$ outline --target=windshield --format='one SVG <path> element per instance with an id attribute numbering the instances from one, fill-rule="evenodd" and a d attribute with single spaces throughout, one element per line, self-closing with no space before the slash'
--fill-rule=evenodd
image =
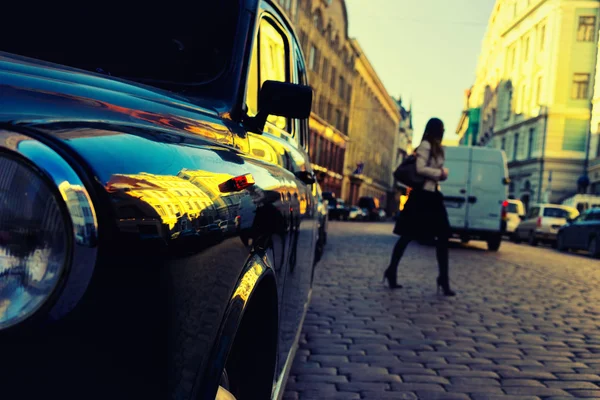
<path id="1" fill-rule="evenodd" d="M 239 0 L 200 0 L 189 2 L 175 0 L 162 7 L 153 6 L 149 3 L 136 1 L 120 2 L 113 1 L 76 3 L 46 2 L 17 2 L 2 12 L 5 17 L 0 25 L 0 51 L 7 52 L 117 77 L 138 81 L 168 89 L 187 83 L 201 83 L 214 79 L 228 66 L 232 54 L 239 9 Z M 9 12 L 17 17 L 7 18 Z M 31 12 L 30 7 L 35 7 L 35 12 Z"/>

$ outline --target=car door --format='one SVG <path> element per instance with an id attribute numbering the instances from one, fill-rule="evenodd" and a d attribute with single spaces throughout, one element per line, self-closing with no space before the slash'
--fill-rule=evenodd
<path id="1" fill-rule="evenodd" d="M 565 245 L 571 248 L 576 249 L 586 249 L 588 244 L 586 239 L 589 237 L 586 233 L 587 228 L 588 220 L 590 216 L 590 211 L 583 213 L 570 223 L 570 224 L 566 229 Z"/>
<path id="2" fill-rule="evenodd" d="M 445 166 L 451 170 L 447 180 L 441 183 L 441 190 L 444 196 L 444 201 L 446 206 L 451 227 L 456 230 L 468 229 L 468 213 L 467 200 L 470 182 L 469 177 L 471 153 L 472 149 L 469 147 L 449 147 L 445 149 L 446 155 Z"/>
<path id="3" fill-rule="evenodd" d="M 294 120 L 276 116 L 269 116 L 263 134 L 249 133 L 250 155 L 272 165 L 273 190 L 278 190 L 285 208 L 286 224 L 285 235 L 275 238 L 279 252 L 275 254 L 278 273 L 278 287 L 283 289 L 278 293 L 280 324 L 278 350 L 278 362 L 277 377 L 282 370 L 291 350 L 303 318 L 307 303 L 298 302 L 298 298 L 307 298 L 311 285 L 316 229 L 316 203 L 312 194 L 312 188 L 304 180 L 312 172 L 305 149 L 308 126 L 307 121 Z M 246 98 L 247 112 L 251 117 L 258 113 L 258 95 L 263 82 L 270 80 L 298 83 L 306 83 L 306 73 L 301 56 L 289 27 L 282 24 L 282 18 L 277 15 L 278 11 L 267 3 L 263 3 L 258 22 L 258 35 L 251 60 Z"/>
<path id="4" fill-rule="evenodd" d="M 540 206 L 536 206 L 531 208 L 523 221 L 519 224 L 518 229 L 518 235 L 520 239 L 527 239 L 531 231 L 535 231 L 536 226 L 537 222 L 537 218 L 540 214 Z"/>

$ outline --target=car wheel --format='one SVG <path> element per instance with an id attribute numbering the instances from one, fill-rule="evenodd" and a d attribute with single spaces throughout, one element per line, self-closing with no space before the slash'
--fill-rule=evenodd
<path id="1" fill-rule="evenodd" d="M 489 238 L 487 241 L 488 250 L 494 252 L 498 251 L 501 245 L 502 239 L 501 235 L 500 235 Z"/>
<path id="2" fill-rule="evenodd" d="M 538 242 L 535 236 L 535 234 L 534 232 L 530 232 L 528 240 L 529 245 L 534 247 L 538 245 Z"/>
<path id="3" fill-rule="evenodd" d="M 466 245 L 467 244 L 470 242 L 470 238 L 466 236 L 462 236 L 461 239 L 461 243 Z"/>
<path id="4" fill-rule="evenodd" d="M 597 237 L 592 237 L 589 242 L 588 246 L 588 250 L 591 256 L 595 258 L 600 258 L 600 253 L 599 238 Z"/>
<path id="5" fill-rule="evenodd" d="M 561 251 L 562 252 L 566 252 L 569 250 L 565 244 L 564 237 L 564 235 L 563 234 L 559 234 L 557 237 L 556 246 L 557 250 Z"/>

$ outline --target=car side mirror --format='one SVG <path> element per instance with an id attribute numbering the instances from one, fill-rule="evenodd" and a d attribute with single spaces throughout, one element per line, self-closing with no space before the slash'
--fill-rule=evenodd
<path id="1" fill-rule="evenodd" d="M 258 134 L 262 134 L 268 117 L 272 115 L 296 119 L 305 119 L 309 117 L 311 112 L 312 107 L 313 89 L 309 86 L 269 80 L 264 82 L 259 93 L 258 112 L 256 116 L 247 118 L 245 122 L 250 131 Z"/>

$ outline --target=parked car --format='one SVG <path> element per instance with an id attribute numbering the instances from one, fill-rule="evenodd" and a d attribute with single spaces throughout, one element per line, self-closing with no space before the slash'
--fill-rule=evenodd
<path id="1" fill-rule="evenodd" d="M 316 198 L 318 206 L 318 236 L 316 250 L 315 262 L 318 262 L 322 258 L 327 241 L 328 225 L 328 200 L 324 199 L 322 195 L 321 189 L 319 184 L 315 183 L 313 186 L 313 193 Z"/>
<path id="2" fill-rule="evenodd" d="M 450 171 L 448 179 L 440 184 L 448 214 L 453 236 L 460 237 L 464 243 L 474 239 L 485 240 L 490 251 L 498 251 L 501 245 L 502 237 L 506 230 L 506 219 L 504 203 L 508 196 L 507 185 L 509 183 L 506 159 L 503 151 L 489 148 L 459 146 L 461 147 L 449 147 L 445 149 L 446 156 L 445 165 Z"/>
<path id="3" fill-rule="evenodd" d="M 600 195 L 582 194 L 576 194 L 564 200 L 561 204 L 567 206 L 575 208 L 581 213 L 591 208 L 600 207 Z"/>
<path id="4" fill-rule="evenodd" d="M 361 197 L 358 202 L 358 206 L 366 210 L 367 211 L 368 219 L 372 221 L 377 221 L 380 219 L 379 208 L 379 199 L 372 197 Z"/>
<path id="5" fill-rule="evenodd" d="M 569 219 L 566 224 L 559 228 L 557 239 L 557 248 L 562 251 L 577 250 L 587 250 L 593 258 L 600 258 L 600 208 L 591 208 L 573 219 Z"/>
<path id="6" fill-rule="evenodd" d="M 524 205 L 522 202 L 523 201 L 511 199 L 505 202 L 506 214 L 506 234 L 512 237 L 516 229 L 521 222 L 526 213 Z"/>
<path id="7" fill-rule="evenodd" d="M 284 12 L 272 0 L 201 0 L 192 2 L 172 2 L 158 9 L 141 2 L 90 3 L 78 8 L 69 3 L 38 3 L 33 13 L 30 4 L 16 3 L 7 6 L 6 15 L 27 16 L 27 27 L 43 34 L 25 35 L 22 17 L 6 18 L 0 29 L 0 300 L 1 397 L 7 399 L 278 399 L 283 392 L 310 296 L 318 231 L 316 199 L 312 191 L 315 179 L 307 153 L 308 123 L 312 99 L 302 49 Z M 259 68 L 258 58 L 271 60 L 270 68 Z"/>
<path id="8" fill-rule="evenodd" d="M 337 198 L 333 197 L 329 202 L 328 208 L 329 210 L 329 219 L 336 220 L 342 220 L 346 221 L 349 219 L 350 209 L 342 199 Z"/>
<path id="9" fill-rule="evenodd" d="M 540 242 L 556 245 L 557 235 L 560 228 L 567 223 L 567 219 L 575 219 L 579 214 L 576 208 L 555 204 L 539 204 L 531 207 L 529 211 L 517 228 L 513 237 L 516 244 L 526 239 L 530 245 L 535 246 Z"/>
<path id="10" fill-rule="evenodd" d="M 363 221 L 367 219 L 368 217 L 367 213 L 362 209 L 356 206 L 352 206 L 349 210 L 349 220 L 352 221 Z"/>

